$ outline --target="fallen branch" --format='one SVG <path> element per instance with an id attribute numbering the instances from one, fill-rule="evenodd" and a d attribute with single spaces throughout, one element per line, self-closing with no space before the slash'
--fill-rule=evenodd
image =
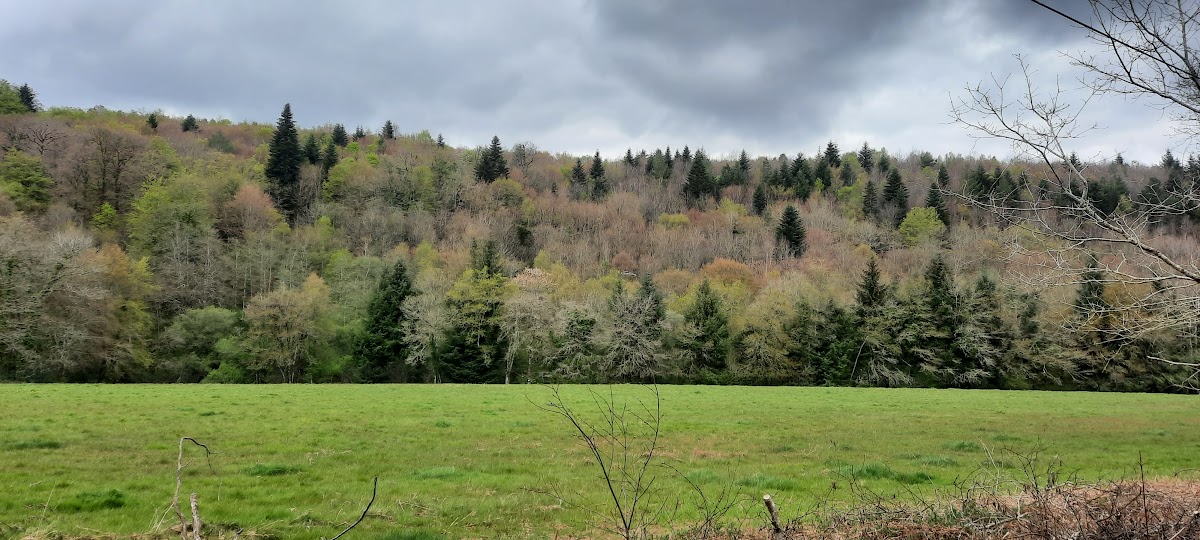
<path id="1" fill-rule="evenodd" d="M 366 516 L 376 497 L 377 490 L 378 476 L 375 476 L 373 483 L 373 489 L 371 498 L 358 520 L 329 540 L 336 540 L 341 537 L 354 528 L 365 519 Z"/>

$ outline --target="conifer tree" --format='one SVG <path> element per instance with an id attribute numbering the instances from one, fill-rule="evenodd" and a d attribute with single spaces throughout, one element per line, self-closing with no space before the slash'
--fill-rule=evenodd
<path id="1" fill-rule="evenodd" d="M 1074 306 L 1077 312 L 1085 317 L 1092 317 L 1098 314 L 1102 316 L 1109 306 L 1104 298 L 1105 288 L 1103 272 L 1099 268 L 1099 263 L 1094 253 L 1090 258 L 1087 269 L 1081 276 L 1082 280 L 1078 289 Z"/>
<path id="2" fill-rule="evenodd" d="M 883 192 L 883 202 L 895 210 L 896 216 L 896 224 L 898 225 L 908 212 L 908 192 L 898 169 L 891 169 L 888 174 L 887 180 Z"/>
<path id="3" fill-rule="evenodd" d="M 949 189 L 950 178 L 947 169 L 944 163 L 940 165 L 936 180 L 937 186 L 943 189 Z"/>
<path id="4" fill-rule="evenodd" d="M 293 223 L 299 211 L 300 168 L 304 157 L 293 118 L 290 103 L 284 106 L 269 146 L 268 159 L 263 173 L 271 183 L 271 193 L 277 205 L 289 223 Z"/>
<path id="5" fill-rule="evenodd" d="M 391 120 L 387 120 L 384 124 L 381 131 L 381 136 L 385 139 L 395 139 L 395 126 Z"/>
<path id="6" fill-rule="evenodd" d="M 891 165 L 890 158 L 885 151 L 881 151 L 878 157 L 877 163 L 879 171 L 883 174 L 887 174 L 890 170 Z"/>
<path id="7" fill-rule="evenodd" d="M 148 128 L 152 131 L 156 131 L 158 126 L 158 119 L 157 114 L 152 112 L 148 116 L 146 122 Z"/>
<path id="8" fill-rule="evenodd" d="M 806 250 L 806 231 L 802 221 L 795 207 L 789 204 L 784 210 L 779 224 L 776 229 L 776 238 L 781 244 L 785 257 L 801 257 Z"/>
<path id="9" fill-rule="evenodd" d="M 438 148 L 445 148 L 446 146 L 443 136 L 439 133 L 437 136 L 436 140 L 436 144 Z"/>
<path id="10" fill-rule="evenodd" d="M 858 152 L 857 156 L 860 164 L 866 173 L 870 174 L 872 172 L 874 165 L 874 151 L 869 147 L 868 143 L 864 142 L 862 147 Z"/>
<path id="11" fill-rule="evenodd" d="M 949 214 L 944 201 L 941 195 L 939 186 L 936 182 L 931 185 L 924 205 L 935 210 L 939 219 L 948 227 L 950 224 Z"/>
<path id="12" fill-rule="evenodd" d="M 706 156 L 702 150 L 697 150 L 696 152 L 683 189 L 686 196 L 698 199 L 716 195 L 716 183 L 709 170 L 709 162 Z"/>
<path id="13" fill-rule="evenodd" d="M 665 152 L 665 163 L 667 167 L 667 177 L 669 177 L 674 168 L 674 160 L 669 146 L 667 146 Z"/>
<path id="14" fill-rule="evenodd" d="M 575 164 L 572 169 L 571 176 L 571 195 L 577 199 L 587 198 L 589 192 L 588 187 L 588 178 L 581 158 L 577 158 Z"/>
<path id="15" fill-rule="evenodd" d="M 367 137 L 367 135 L 363 127 L 361 125 L 356 127 L 354 134 L 354 140 L 360 140 Z"/>
<path id="16" fill-rule="evenodd" d="M 408 344 L 405 333 L 408 320 L 403 304 L 405 300 L 417 294 L 412 284 L 402 258 L 381 278 L 367 308 L 367 318 L 359 344 L 359 357 L 362 363 L 362 377 L 369 382 L 406 381 Z"/>
<path id="17" fill-rule="evenodd" d="M 820 159 L 817 163 L 813 175 L 814 179 L 814 183 L 819 183 L 821 188 L 822 193 L 832 185 L 832 170 L 829 163 L 824 159 Z"/>
<path id="18" fill-rule="evenodd" d="M 749 175 L 751 165 L 750 160 L 746 151 L 742 150 L 738 159 L 737 164 L 738 169 L 744 174 Z"/>
<path id="19" fill-rule="evenodd" d="M 839 177 L 842 186 L 848 187 L 854 185 L 855 181 L 854 175 L 851 166 L 847 163 L 839 168 Z"/>
<path id="20" fill-rule="evenodd" d="M 321 159 L 322 177 L 328 177 L 329 172 L 339 161 L 339 155 L 337 147 L 332 140 L 328 140 Z"/>
<path id="21" fill-rule="evenodd" d="M 692 158 L 692 154 L 688 146 L 686 144 L 681 154 L 681 158 L 683 162 L 687 163 L 691 162 Z"/>
<path id="22" fill-rule="evenodd" d="M 345 128 L 342 124 L 339 123 L 334 125 L 331 135 L 332 140 L 338 147 L 345 147 L 350 143 L 349 137 Z"/>
<path id="23" fill-rule="evenodd" d="M 30 112 L 39 112 L 41 109 L 41 105 L 37 98 L 36 94 L 28 84 L 23 84 L 18 89 L 18 96 L 23 106 Z"/>
<path id="24" fill-rule="evenodd" d="M 475 170 L 475 174 L 476 178 L 486 183 L 490 183 L 500 178 L 506 178 L 511 173 L 503 154 L 503 149 L 500 143 L 498 136 L 493 136 L 489 147 L 483 151 L 477 164 Z"/>
<path id="25" fill-rule="evenodd" d="M 880 207 L 878 199 L 877 189 L 873 180 L 868 180 L 865 189 L 862 208 L 864 216 L 874 221 L 878 220 Z"/>
<path id="26" fill-rule="evenodd" d="M 756 187 L 755 191 L 754 191 L 752 204 L 755 215 L 762 216 L 768 204 L 768 201 L 764 182 L 760 182 Z"/>
<path id="27" fill-rule="evenodd" d="M 836 143 L 830 140 L 827 144 L 824 154 L 824 161 L 832 167 L 841 167 L 841 157 L 840 152 Z"/>
<path id="28" fill-rule="evenodd" d="M 860 321 L 879 314 L 889 295 L 889 287 L 882 282 L 880 274 L 875 257 L 871 257 L 856 290 L 856 314 Z"/>
<path id="29" fill-rule="evenodd" d="M 627 166 L 636 166 L 637 162 L 632 152 L 631 148 L 627 148 L 627 151 L 625 155 L 624 160 Z"/>
<path id="30" fill-rule="evenodd" d="M 683 348 L 695 369 L 722 370 L 726 368 L 730 347 L 729 317 L 725 312 L 721 298 L 711 287 L 709 282 L 706 278 L 696 290 L 694 301 L 684 314 L 684 320 L 688 327 L 685 333 Z"/>
<path id="31" fill-rule="evenodd" d="M 603 180 L 605 172 L 603 161 L 598 151 L 595 154 L 588 172 L 590 178 L 594 181 Z"/>
<path id="32" fill-rule="evenodd" d="M 304 146 L 304 155 L 309 164 L 315 165 L 321 162 L 321 149 L 314 133 L 310 132 L 307 136 Z"/>
<path id="33" fill-rule="evenodd" d="M 186 132 L 194 131 L 198 130 L 198 123 L 196 119 L 193 115 L 189 114 L 181 123 L 181 131 Z"/>

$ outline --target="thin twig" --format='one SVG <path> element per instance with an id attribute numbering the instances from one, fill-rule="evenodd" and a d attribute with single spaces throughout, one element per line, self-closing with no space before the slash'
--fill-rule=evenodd
<path id="1" fill-rule="evenodd" d="M 378 476 L 375 476 L 373 482 L 373 489 L 371 498 L 358 520 L 329 540 L 336 540 L 354 528 L 365 519 L 376 497 L 377 492 Z"/>

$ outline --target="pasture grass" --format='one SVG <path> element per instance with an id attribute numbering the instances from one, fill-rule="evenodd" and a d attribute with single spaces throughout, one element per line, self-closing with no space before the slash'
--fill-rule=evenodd
<path id="1" fill-rule="evenodd" d="M 375 385 L 349 386 L 179 386 L 0 385 L 0 537 L 144 533 L 175 524 L 165 511 L 173 493 L 179 437 L 190 436 L 210 446 L 213 474 L 199 448 L 186 447 L 183 492 L 198 492 L 205 521 L 230 531 L 239 528 L 281 538 L 329 538 L 356 519 L 371 495 L 371 478 L 379 476 L 378 496 L 369 516 L 351 535 L 364 539 L 540 538 L 584 532 L 596 518 L 545 493 L 553 488 L 603 502 L 604 487 L 584 447 L 565 420 L 538 408 L 552 396 L 547 388 L 535 386 Z M 669 467 L 653 469 L 664 495 L 690 496 L 691 484 L 713 492 L 731 488 L 745 496 L 744 513 L 756 520 L 761 494 L 771 493 L 785 517 L 799 515 L 820 497 L 849 497 L 846 482 L 852 479 L 884 494 L 946 488 L 985 465 L 1018 472 L 1019 453 L 1037 448 L 1087 479 L 1132 476 L 1141 452 L 1149 476 L 1163 476 L 1200 465 L 1200 403 L 1195 396 L 954 390 L 662 386 L 662 456 Z M 579 412 L 595 411 L 588 387 L 566 386 L 561 393 Z M 645 387 L 617 386 L 617 399 L 649 397 Z"/>

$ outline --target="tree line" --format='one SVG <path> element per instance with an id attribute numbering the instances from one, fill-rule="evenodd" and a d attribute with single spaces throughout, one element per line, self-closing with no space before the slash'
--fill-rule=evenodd
<path id="1" fill-rule="evenodd" d="M 38 104 L 0 116 L 4 157 L 0 164 L 0 379 L 37 381 L 286 382 L 467 382 L 614 381 L 1132 390 L 1168 391 L 1188 373 L 1156 359 L 1192 359 L 1194 342 L 1184 330 L 1114 340 L 1111 309 L 1129 291 L 1103 274 L 1050 290 L 1035 290 L 1010 277 L 1013 267 L 1036 261 L 1004 259 L 1005 239 L 1021 233 L 952 196 L 1030 200 L 1014 177 L 1043 174 L 1038 165 L 922 152 L 899 158 L 868 145 L 843 153 L 833 141 L 812 155 L 713 158 L 702 149 L 629 150 L 616 160 L 548 154 L 529 142 L 457 148 L 425 131 L 403 135 L 390 120 L 376 132 L 336 124 L 300 129 L 288 104 L 274 126 L 103 110 L 43 109 Z M 1155 186 L 1188 181 L 1190 166 L 1169 155 L 1159 165 L 1105 163 L 1088 192 L 1107 213 L 1157 203 Z M 1183 250 L 1197 220 L 1187 215 L 1156 226 L 1152 233 L 1178 239 Z"/>

